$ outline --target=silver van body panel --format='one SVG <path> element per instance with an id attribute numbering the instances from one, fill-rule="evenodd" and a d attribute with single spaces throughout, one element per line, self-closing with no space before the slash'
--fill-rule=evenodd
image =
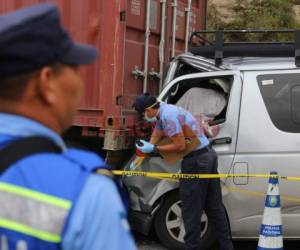
<path id="1" fill-rule="evenodd" d="M 219 125 L 220 129 L 215 139 L 231 138 L 231 143 L 213 145 L 219 156 L 219 173 L 255 174 L 268 174 L 272 171 L 276 171 L 283 176 L 300 176 L 300 133 L 291 133 L 282 131 L 275 126 L 268 112 L 258 85 L 257 76 L 277 74 L 282 75 L 300 73 L 300 69 L 295 66 L 294 58 L 224 58 L 222 68 L 218 68 L 213 65 L 215 61 L 188 54 L 183 54 L 174 59 L 170 66 L 169 72 L 166 78 L 164 88 L 158 99 L 165 102 L 171 88 L 182 81 L 205 78 L 211 78 L 231 76 L 233 80 L 228 100 L 228 104 L 225 121 Z M 264 178 L 256 178 L 242 177 L 222 179 L 223 191 L 223 199 L 230 222 L 233 238 L 257 238 L 259 234 L 259 229 L 262 219 L 265 201 L 265 196 L 268 185 L 268 180 Z M 167 193 L 178 188 L 178 182 L 152 179 L 150 180 L 143 177 L 125 177 L 125 182 L 129 190 L 133 210 L 145 212 L 148 208 L 150 214 L 159 204 L 159 200 Z M 284 238 L 300 238 L 300 203 L 299 182 L 280 180 L 279 189 L 282 197 L 281 202 L 284 234 Z M 158 172 L 180 172 L 180 162 L 170 166 L 164 163 L 161 158 L 155 157 L 144 161 L 140 170 Z M 178 65 L 183 62 L 200 71 L 198 73 L 182 75 L 174 79 Z"/>
<path id="2" fill-rule="evenodd" d="M 300 159 L 299 151 L 300 147 L 300 133 L 290 133 L 282 131 L 275 127 L 269 115 L 265 105 L 257 83 L 256 77 L 261 74 L 265 75 L 274 74 L 274 71 L 258 71 L 244 72 L 244 83 L 241 107 L 240 121 L 236 154 L 234 162 L 245 162 L 249 165 L 249 174 L 266 174 L 275 171 L 284 176 L 300 176 L 300 170 L 299 165 Z M 241 194 L 232 192 L 229 204 L 235 204 L 227 209 L 234 211 L 231 221 L 231 228 L 236 232 L 235 234 L 241 237 L 247 235 L 255 235 L 262 220 L 262 216 L 264 207 L 264 196 L 260 197 L 254 196 L 243 198 Z M 293 201 L 281 200 L 284 234 L 289 237 L 300 237 L 299 225 L 300 221 L 300 203 Z M 298 183 L 284 180 L 281 180 L 279 188 L 282 196 L 290 196 L 296 199 L 299 198 Z M 266 179 L 250 178 L 248 185 L 239 186 L 239 188 L 264 194 L 268 184 Z M 295 70 L 277 70 L 276 74 L 300 73 L 299 69 Z M 252 205 L 245 206 L 244 202 L 248 201 Z M 233 184 L 232 187 L 238 187 Z"/>

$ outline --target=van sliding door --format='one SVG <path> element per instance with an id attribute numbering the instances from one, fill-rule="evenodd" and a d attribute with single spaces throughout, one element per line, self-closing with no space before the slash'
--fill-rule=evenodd
<path id="1" fill-rule="evenodd" d="M 244 78 L 245 80 L 242 97 L 239 133 L 235 162 L 247 162 L 250 174 L 268 174 L 272 171 L 276 171 L 279 175 L 286 176 L 300 176 L 300 76 L 300 70 L 280 70 L 275 71 L 251 72 L 245 73 Z M 252 196 L 241 194 L 235 196 L 235 206 L 241 209 L 240 212 L 235 214 L 237 223 L 237 231 L 249 228 L 248 233 L 252 231 L 253 235 L 256 234 L 262 219 L 265 199 L 264 196 L 268 186 L 268 179 L 256 178 L 250 178 L 247 186 L 242 188 L 261 195 Z M 300 212 L 299 199 L 300 201 L 299 188 L 299 182 L 284 180 L 280 180 L 279 187 L 281 198 L 281 207 L 283 222 L 284 233 L 285 237 L 299 237 Z M 245 205 L 245 201 L 250 204 L 245 210 Z"/>

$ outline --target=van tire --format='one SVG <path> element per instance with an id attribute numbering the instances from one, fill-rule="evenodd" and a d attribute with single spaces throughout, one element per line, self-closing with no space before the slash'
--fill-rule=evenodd
<path id="1" fill-rule="evenodd" d="M 155 229 L 157 236 L 161 243 L 169 249 L 179 250 L 184 249 L 184 245 L 182 233 L 180 236 L 180 231 L 184 228 L 180 209 L 180 214 L 178 219 L 180 225 L 178 228 L 168 229 L 167 225 L 167 221 L 177 219 L 174 212 L 176 208 L 180 207 L 180 203 L 181 203 L 178 190 L 169 194 L 165 197 L 162 203 L 161 207 L 157 213 L 154 223 Z M 213 227 L 209 222 L 205 214 L 202 217 L 202 221 L 204 218 L 203 226 L 205 231 L 203 232 L 202 239 L 202 245 L 204 249 L 209 249 L 216 243 L 216 239 Z"/>

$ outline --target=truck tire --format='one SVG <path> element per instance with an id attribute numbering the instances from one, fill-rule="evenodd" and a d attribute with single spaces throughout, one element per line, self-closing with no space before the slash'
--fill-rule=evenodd
<path id="1" fill-rule="evenodd" d="M 179 250 L 184 248 L 184 238 L 185 231 L 181 213 L 181 201 L 178 192 L 172 192 L 166 196 L 155 218 L 155 229 L 157 236 L 163 245 L 170 249 Z M 209 222 L 207 217 L 204 212 L 201 219 L 201 227 L 202 229 L 201 233 L 202 241 L 202 245 L 204 249 L 209 249 L 216 243 L 216 239 L 213 227 Z"/>

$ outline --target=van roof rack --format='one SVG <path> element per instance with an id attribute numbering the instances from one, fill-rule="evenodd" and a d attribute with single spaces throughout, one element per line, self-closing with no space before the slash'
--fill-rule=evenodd
<path id="1" fill-rule="evenodd" d="M 214 58 L 216 67 L 222 65 L 223 58 L 230 57 L 295 57 L 295 65 L 300 68 L 300 30 L 288 29 L 283 29 L 281 30 L 217 30 L 207 31 L 209 30 L 197 31 L 192 33 L 189 41 L 191 53 L 208 58 Z M 268 33 L 290 33 L 294 34 L 294 41 L 272 42 L 224 42 L 224 35 L 229 33 L 233 34 Z M 211 34 L 214 39 L 213 43 L 206 38 L 207 34 Z M 196 38 L 200 45 L 195 45 L 194 42 Z"/>

